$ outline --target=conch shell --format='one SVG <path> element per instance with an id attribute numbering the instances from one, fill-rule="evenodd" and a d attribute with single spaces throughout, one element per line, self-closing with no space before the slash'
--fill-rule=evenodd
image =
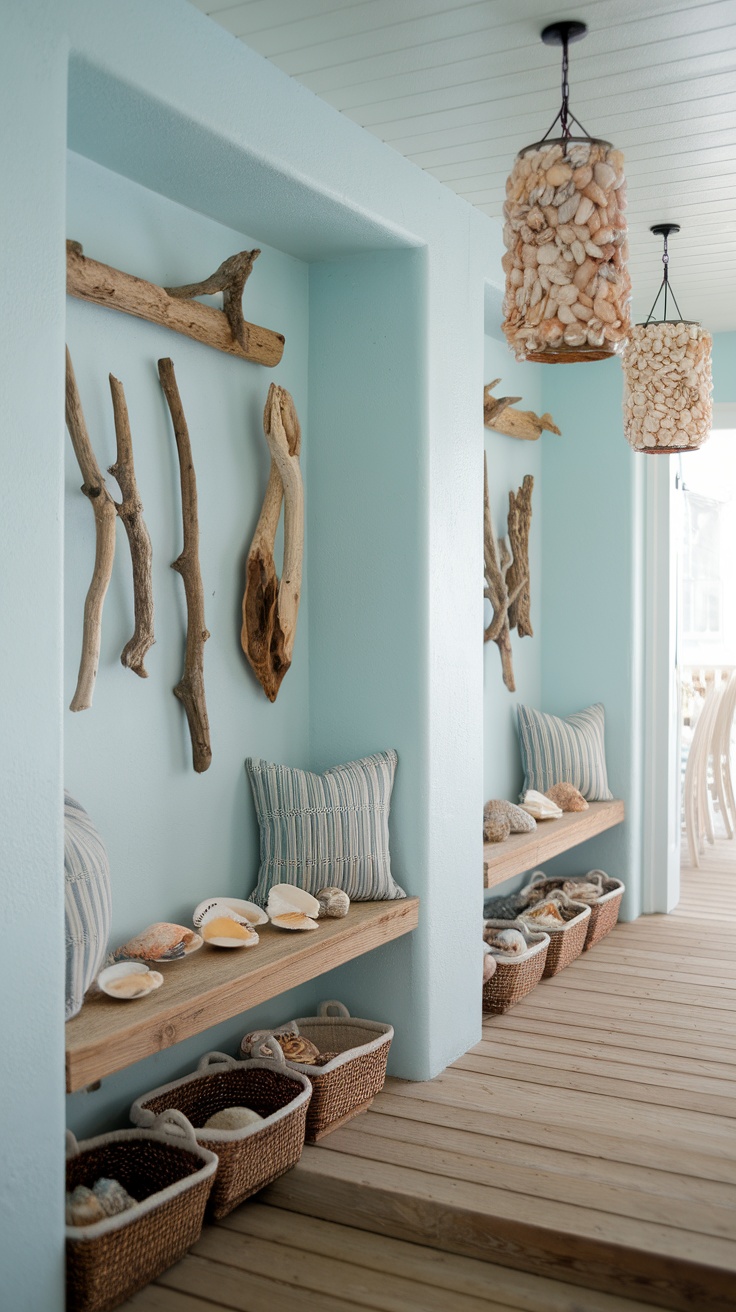
<path id="1" fill-rule="evenodd" d="M 257 945 L 259 941 L 259 936 L 251 924 L 235 912 L 221 904 L 205 913 L 200 922 L 201 933 L 204 940 L 214 946 L 227 948 L 250 947 Z"/>
<path id="2" fill-rule="evenodd" d="M 153 961 L 177 960 L 203 945 L 201 937 L 183 926 L 166 922 L 156 922 L 118 948 L 112 954 L 115 961 L 132 960 Z"/>
<path id="3" fill-rule="evenodd" d="M 300 913 L 306 917 L 316 919 L 320 913 L 320 904 L 317 899 L 303 889 L 291 884 L 278 884 L 272 886 L 269 892 L 267 907 L 267 911 L 272 920 L 276 917 L 282 917 L 291 913 Z"/>

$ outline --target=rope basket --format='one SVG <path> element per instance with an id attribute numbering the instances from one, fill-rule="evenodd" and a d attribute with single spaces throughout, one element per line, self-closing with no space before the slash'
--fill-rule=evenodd
<path id="1" fill-rule="evenodd" d="M 541 871 L 522 892 L 540 889 L 540 896 L 544 896 L 553 889 L 562 887 L 564 883 L 575 881 L 580 882 L 588 881 L 592 875 L 603 876 L 603 895 L 589 904 L 591 912 L 583 950 L 587 951 L 603 939 L 617 924 L 625 886 L 621 880 L 609 876 L 601 871 L 596 870 L 580 876 L 545 878 Z"/>
<path id="2" fill-rule="evenodd" d="M 485 927 L 501 929 L 516 929 L 524 936 L 528 950 L 516 957 L 505 959 L 495 955 L 496 967 L 494 975 L 483 983 L 483 1011 L 501 1015 L 529 994 L 541 980 L 545 967 L 550 941 L 549 935 L 545 932 L 533 932 L 520 920 L 485 919 L 483 923 Z"/>
<path id="3" fill-rule="evenodd" d="M 217 1155 L 198 1145 L 191 1127 L 179 1113 L 172 1111 L 152 1119 L 152 1129 L 121 1130 L 79 1143 L 67 1132 L 66 1188 L 70 1191 L 81 1185 L 91 1188 L 100 1177 L 116 1179 L 138 1202 L 127 1210 L 87 1226 L 66 1226 L 66 1267 L 67 1307 L 70 1312 L 109 1312 L 136 1293 L 181 1258 L 198 1239 L 217 1166 Z"/>
<path id="4" fill-rule="evenodd" d="M 561 907 L 561 911 L 572 913 L 566 923 L 558 928 L 548 928 L 544 931 L 549 935 L 550 943 L 543 973 L 544 978 L 551 977 L 562 971 L 581 955 L 586 939 L 591 913 L 591 909 L 589 905 L 566 898 L 567 906 Z"/>
<path id="5" fill-rule="evenodd" d="M 275 1034 L 300 1036 L 313 1042 L 322 1054 L 335 1054 L 322 1066 L 287 1060 L 288 1067 L 308 1078 L 312 1086 L 312 1099 L 307 1112 L 306 1140 L 313 1143 L 367 1109 L 385 1082 L 388 1054 L 394 1031 L 389 1024 L 351 1017 L 347 1008 L 341 1002 L 325 1001 L 320 1004 L 317 1016 L 300 1018 L 276 1029 Z M 241 1052 L 259 1051 L 266 1034 L 257 1032 L 243 1039 Z"/>
<path id="6" fill-rule="evenodd" d="M 147 1126 L 165 1108 L 174 1108 L 188 1119 L 200 1145 L 217 1153 L 219 1164 L 210 1200 L 210 1213 L 216 1220 L 224 1217 L 242 1202 L 289 1170 L 299 1161 L 304 1143 L 306 1115 L 312 1091 L 308 1079 L 298 1072 L 288 1069 L 278 1044 L 271 1039 L 269 1057 L 239 1062 L 224 1053 L 212 1052 L 203 1057 L 195 1073 L 145 1094 L 132 1105 L 130 1115 L 134 1125 Z M 246 1106 L 259 1113 L 265 1120 L 237 1130 L 204 1129 L 204 1123 L 215 1113 L 234 1106 Z"/>

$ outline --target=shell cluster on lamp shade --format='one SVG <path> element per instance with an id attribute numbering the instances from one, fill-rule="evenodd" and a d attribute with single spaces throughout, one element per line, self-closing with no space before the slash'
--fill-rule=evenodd
<path id="1" fill-rule="evenodd" d="M 550 362 L 605 358 L 621 351 L 629 332 L 631 284 L 627 268 L 626 186 L 621 152 L 596 139 L 562 143 L 558 139 L 520 152 L 507 183 L 504 236 L 507 249 L 502 262 L 506 277 L 503 330 L 517 358 Z"/>
<path id="2" fill-rule="evenodd" d="M 659 451 L 668 453 L 698 449 L 709 435 L 712 421 L 711 336 L 700 324 L 680 321 L 657 321 L 633 326 L 623 358 L 624 378 L 624 429 L 627 440 L 634 449 L 651 453 Z"/>

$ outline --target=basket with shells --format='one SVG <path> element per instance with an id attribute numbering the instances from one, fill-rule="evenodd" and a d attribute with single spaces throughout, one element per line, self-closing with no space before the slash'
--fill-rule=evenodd
<path id="1" fill-rule="evenodd" d="M 269 1034 L 265 1031 L 256 1031 L 246 1035 L 241 1044 L 241 1052 L 246 1056 L 260 1054 L 264 1042 L 270 1044 L 272 1037 L 278 1042 L 290 1068 L 308 1077 L 312 1086 L 312 1099 L 307 1113 L 306 1136 L 308 1142 L 314 1142 L 367 1109 L 384 1084 L 389 1050 L 394 1031 L 389 1024 L 352 1017 L 342 1002 L 326 1001 L 320 1004 L 317 1016 L 300 1018 L 278 1027 Z"/>
<path id="2" fill-rule="evenodd" d="M 579 876 L 560 876 L 548 877 L 541 871 L 536 872 L 530 882 L 521 891 L 521 895 L 531 904 L 559 891 L 576 902 L 589 904 L 590 916 L 587 921 L 587 929 L 582 951 L 586 951 L 593 947 L 613 929 L 617 923 L 625 887 L 623 882 L 598 869 Z"/>
<path id="3" fill-rule="evenodd" d="M 529 994 L 539 982 L 544 972 L 550 941 L 549 934 L 531 929 L 520 920 L 484 919 L 483 940 L 489 954 L 495 961 L 495 971 L 483 982 L 483 1011 L 502 1014 Z"/>

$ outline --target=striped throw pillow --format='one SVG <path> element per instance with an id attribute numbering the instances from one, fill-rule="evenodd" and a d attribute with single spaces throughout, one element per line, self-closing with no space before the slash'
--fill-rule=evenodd
<path id="1" fill-rule="evenodd" d="M 87 812 L 72 796 L 65 792 L 64 827 L 66 983 L 65 1020 L 71 1019 L 81 1009 L 85 993 L 95 979 L 105 956 L 111 921 L 111 894 L 108 858 L 103 842 Z"/>
<path id="2" fill-rule="evenodd" d="M 281 883 L 293 884 L 314 895 L 320 888 L 333 885 L 344 890 L 353 901 L 405 898 L 405 893 L 393 880 L 390 867 L 388 817 L 397 758 L 393 749 L 333 768 L 320 775 L 251 758 L 246 761 L 260 828 L 261 861 L 257 886 L 249 897 L 261 906 L 266 904 L 271 885 Z"/>
<path id="3" fill-rule="evenodd" d="M 596 704 L 563 719 L 523 705 L 517 705 L 519 738 L 525 778 L 523 792 L 533 789 L 543 793 L 557 783 L 571 783 L 588 801 L 611 800 L 612 796 L 608 785 L 604 743 L 605 713 L 603 704 Z"/>

